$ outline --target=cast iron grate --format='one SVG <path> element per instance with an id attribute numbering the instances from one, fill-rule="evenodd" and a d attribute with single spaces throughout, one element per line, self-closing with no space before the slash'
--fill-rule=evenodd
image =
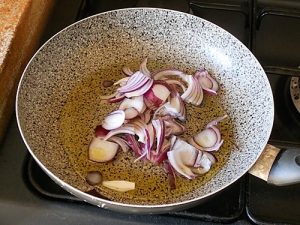
<path id="1" fill-rule="evenodd" d="M 243 178 L 233 184 L 217 195 L 213 197 L 206 202 L 193 208 L 182 211 L 170 213 L 165 216 L 171 216 L 184 217 L 208 221 L 215 222 L 231 222 L 239 219 L 243 212 L 245 205 L 245 178 Z M 63 201 L 68 202 L 77 202 L 80 204 L 86 204 L 86 203 L 74 196 L 70 194 L 64 190 L 60 187 L 45 174 L 35 162 L 32 157 L 28 157 L 28 160 L 26 164 L 26 172 L 25 176 L 28 180 L 29 184 L 34 191 L 43 197 L 50 199 Z"/>

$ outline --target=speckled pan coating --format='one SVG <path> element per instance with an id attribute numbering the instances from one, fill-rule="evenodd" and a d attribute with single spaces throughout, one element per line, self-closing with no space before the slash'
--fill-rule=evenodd
<path id="1" fill-rule="evenodd" d="M 30 62 L 23 75 L 18 91 L 16 107 L 19 126 L 25 142 L 30 152 L 42 168 L 60 185 L 73 194 L 93 204 L 103 207 L 121 211 L 142 212 L 161 212 L 188 207 L 199 202 L 229 185 L 242 176 L 254 163 L 267 143 L 273 123 L 273 100 L 271 90 L 266 76 L 260 65 L 247 48 L 231 35 L 214 24 L 197 17 L 175 11 L 146 8 L 138 8 L 113 11 L 97 15 L 84 20 L 71 26 L 59 33 L 47 42 L 36 54 Z M 90 196 L 67 184 L 68 183 L 85 190 L 86 185 L 73 170 L 59 138 L 59 118 L 63 107 L 71 90 L 83 80 L 84 76 L 102 71 L 109 71 L 106 76 L 120 69 L 120 65 L 128 64 L 137 66 L 140 61 L 147 56 L 156 60 L 158 65 L 173 66 L 191 72 L 203 64 L 220 82 L 221 89 L 219 97 L 223 105 L 234 125 L 234 135 L 235 145 L 226 164 L 214 177 L 201 188 L 172 204 L 144 205 L 120 204 Z"/>

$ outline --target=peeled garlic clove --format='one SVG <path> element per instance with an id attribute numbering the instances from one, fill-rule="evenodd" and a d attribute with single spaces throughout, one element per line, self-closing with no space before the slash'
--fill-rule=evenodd
<path id="1" fill-rule="evenodd" d="M 86 179 L 87 183 L 93 186 L 101 183 L 102 179 L 102 176 L 100 172 L 96 171 L 91 171 L 87 173 Z"/>
<path id="2" fill-rule="evenodd" d="M 125 192 L 127 191 L 134 190 L 135 188 L 135 184 L 136 183 L 127 181 L 121 180 L 115 180 L 111 181 L 104 181 L 103 180 L 102 185 L 110 189 L 121 192 Z"/>

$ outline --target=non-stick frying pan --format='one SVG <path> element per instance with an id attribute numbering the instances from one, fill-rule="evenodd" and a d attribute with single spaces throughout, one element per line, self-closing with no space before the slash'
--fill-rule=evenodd
<path id="1" fill-rule="evenodd" d="M 146 8 L 137 8 L 112 11 L 96 15 L 73 24 L 60 32 L 43 45 L 30 61 L 22 77 L 18 90 L 16 108 L 19 127 L 29 151 L 41 168 L 58 184 L 66 190 L 87 202 L 101 207 L 125 212 L 160 213 L 190 207 L 201 202 L 230 185 L 246 173 L 256 161 L 266 145 L 272 128 L 274 112 L 272 92 L 266 75 L 257 60 L 245 46 L 229 33 L 217 26 L 203 19 L 187 14 L 169 10 Z M 136 191 L 136 196 L 117 193 L 107 199 L 103 196 L 95 196 L 85 193 L 93 188 L 84 180 L 84 168 L 98 169 L 97 165 L 83 160 L 86 156 L 87 147 L 96 125 L 100 123 L 104 115 L 111 110 L 110 106 L 100 103 L 99 96 L 110 92 L 101 88 L 101 80 L 105 79 L 116 80 L 122 77 L 120 72 L 124 64 L 136 69 L 144 57 L 148 57 L 150 70 L 173 67 L 190 72 L 204 65 L 219 82 L 220 90 L 216 97 L 205 97 L 203 104 L 195 114 L 189 117 L 189 125 L 200 130 L 207 121 L 225 113 L 229 116 L 228 120 L 221 124 L 221 131 L 225 141 L 223 146 L 217 154 L 218 162 L 215 170 L 199 179 L 203 179 L 200 186 L 191 184 L 179 186 L 177 191 L 154 197 L 150 200 L 140 192 Z M 124 170 L 128 171 L 126 177 L 133 179 L 129 171 L 136 171 L 130 163 L 124 162 L 123 170 L 114 171 L 114 167 L 110 168 L 111 176 L 118 177 Z M 136 178 L 137 187 L 147 184 L 149 176 L 143 169 Z M 153 187 L 161 188 L 159 181 L 152 180 Z M 153 170 L 150 165 L 148 172 Z"/>

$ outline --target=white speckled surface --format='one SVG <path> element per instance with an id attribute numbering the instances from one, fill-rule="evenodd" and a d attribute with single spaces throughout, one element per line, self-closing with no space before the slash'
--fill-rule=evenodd
<path id="1" fill-rule="evenodd" d="M 253 164 L 260 154 L 267 142 L 272 128 L 273 118 L 273 96 L 266 76 L 260 65 L 247 48 L 231 35 L 217 26 L 199 18 L 183 13 L 167 10 L 141 8 L 112 11 L 88 18 L 62 31 L 43 46 L 31 61 L 26 70 L 21 81 L 17 98 L 17 115 L 20 129 L 31 154 L 35 157 L 39 164 L 43 163 L 48 169 L 42 167 L 53 179 L 67 190 L 95 205 L 103 205 L 108 208 L 123 211 L 161 212 L 177 208 L 187 207 L 191 202 L 195 203 L 201 201 L 203 197 L 211 195 L 229 185 L 243 175 Z M 162 205 L 141 205 L 117 204 L 87 195 L 77 189 L 66 184 L 65 182 L 75 184 L 78 188 L 87 185 L 80 182 L 72 169 L 59 139 L 59 119 L 61 111 L 71 90 L 83 80 L 85 75 L 108 70 L 112 74 L 120 70 L 120 65 L 126 64 L 137 65 L 146 55 L 155 60 L 158 65 L 172 66 L 190 72 L 203 65 L 207 68 L 220 83 L 219 99 L 234 125 L 233 134 L 233 140 L 236 148 L 232 148 L 228 161 L 212 179 L 199 189 L 183 197 L 172 204 Z"/>

